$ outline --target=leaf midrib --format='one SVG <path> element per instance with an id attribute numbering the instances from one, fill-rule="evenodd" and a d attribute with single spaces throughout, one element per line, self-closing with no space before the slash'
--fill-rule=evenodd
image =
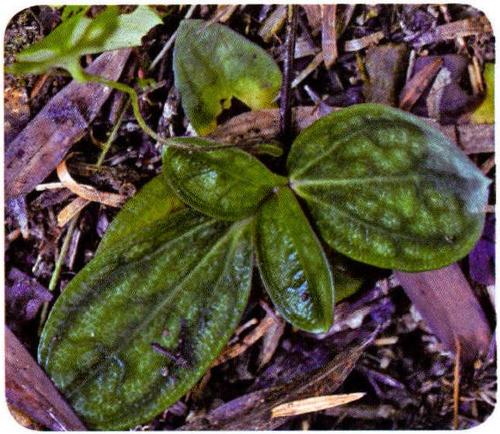
<path id="1" fill-rule="evenodd" d="M 201 259 L 191 271 L 185 275 L 179 283 L 175 286 L 170 293 L 153 311 L 153 312 L 142 321 L 131 334 L 121 340 L 119 345 L 110 354 L 115 355 L 120 353 L 136 338 L 137 334 L 159 315 L 164 308 L 180 290 L 183 286 L 192 276 L 202 266 L 213 251 L 223 244 L 232 232 L 233 228 L 231 225 L 223 236 L 209 249 L 206 252 Z M 69 397 L 73 396 L 80 388 L 93 379 L 111 362 L 111 356 L 107 356 L 104 360 L 84 369 L 88 370 L 92 368 L 92 375 L 88 376 L 71 391 L 66 390 L 65 395 Z M 197 227 L 199 229 L 217 222 L 213 220 Z M 176 239 L 179 240 L 189 233 L 187 233 Z M 188 231 L 192 233 L 196 231 Z"/>
<path id="2" fill-rule="evenodd" d="M 417 181 L 422 178 L 430 178 L 433 176 L 425 177 L 424 175 L 417 173 L 411 173 L 413 174 L 401 175 L 375 176 L 363 177 L 343 178 L 321 179 L 300 179 L 291 181 L 292 186 L 346 186 L 369 183 L 380 183 L 404 181 Z"/>

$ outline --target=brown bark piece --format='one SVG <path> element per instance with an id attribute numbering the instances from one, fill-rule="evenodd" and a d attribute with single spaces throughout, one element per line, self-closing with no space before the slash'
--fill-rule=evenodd
<path id="1" fill-rule="evenodd" d="M 409 111 L 422 95 L 431 83 L 441 68 L 443 61 L 441 58 L 437 58 L 425 66 L 412 77 L 406 84 L 401 93 L 399 106 L 402 110 Z"/>
<path id="2" fill-rule="evenodd" d="M 395 272 L 396 276 L 410 299 L 431 329 L 449 351 L 456 352 L 456 338 L 461 343 L 463 362 L 468 363 L 473 361 L 481 354 L 486 354 L 492 337 L 491 330 L 483 311 L 468 282 L 457 264 L 453 264 L 442 269 L 419 273 Z"/>
<path id="3" fill-rule="evenodd" d="M 321 368 L 313 372 L 300 376 L 289 383 L 261 390 L 244 395 L 218 407 L 206 415 L 195 419 L 181 428 L 181 430 L 201 430 L 205 429 L 228 430 L 247 430 L 250 426 L 257 430 L 274 430 L 287 421 L 287 418 L 272 418 L 271 413 L 273 408 L 281 404 L 292 401 L 332 393 L 341 386 L 354 367 L 367 346 L 371 343 L 378 330 L 361 344 L 350 348 L 340 353 Z"/>
<path id="4" fill-rule="evenodd" d="M 28 124 L 24 129 L 7 147 L 5 154 L 5 194 L 7 198 L 29 193 L 53 171 L 57 165 L 64 157 L 72 145 L 83 137 L 86 133 L 89 125 L 97 115 L 112 91 L 110 88 L 96 83 L 88 83 L 84 84 L 73 81 L 52 98 L 45 106 Z M 130 49 L 123 49 L 105 53 L 99 56 L 86 71 L 92 74 L 100 75 L 112 80 L 118 80 L 130 54 Z"/>
<path id="5" fill-rule="evenodd" d="M 234 117 L 217 128 L 209 137 L 216 141 L 241 145 L 263 143 L 274 140 L 279 136 L 279 114 L 278 109 L 265 109 L 244 113 Z M 458 125 L 456 130 L 454 125 L 441 125 L 433 119 L 421 118 L 433 127 L 438 129 L 464 150 L 468 154 L 494 151 L 494 145 L 493 126 L 485 124 L 468 124 Z M 298 106 L 293 109 L 293 127 L 297 133 L 322 117 L 324 113 L 316 106 Z M 340 109 L 335 107 L 330 107 L 332 112 Z"/>
<path id="6" fill-rule="evenodd" d="M 83 431 L 87 429 L 74 413 L 70 406 L 65 402 L 53 384 L 12 332 L 6 326 L 5 331 L 5 362 L 6 396 L 8 404 L 38 423 L 54 431 L 71 430 Z"/>

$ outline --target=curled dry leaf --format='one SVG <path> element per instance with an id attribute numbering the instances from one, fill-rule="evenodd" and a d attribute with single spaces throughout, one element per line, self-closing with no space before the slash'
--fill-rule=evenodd
<path id="1" fill-rule="evenodd" d="M 111 193 L 99 191 L 91 186 L 77 183 L 71 176 L 69 172 L 65 161 L 62 161 L 57 167 L 57 174 L 62 184 L 71 191 L 80 197 L 89 201 L 97 202 L 114 207 L 120 207 L 127 200 L 127 196 Z"/>

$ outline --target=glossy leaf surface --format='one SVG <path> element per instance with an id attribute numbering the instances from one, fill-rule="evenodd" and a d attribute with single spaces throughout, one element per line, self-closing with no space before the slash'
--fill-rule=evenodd
<path id="1" fill-rule="evenodd" d="M 226 26 L 201 20 L 183 20 L 179 26 L 173 55 L 175 83 L 181 94 L 183 108 L 196 131 L 201 135 L 206 135 L 215 129 L 217 116 L 231 104 L 231 98 L 235 97 L 254 110 L 272 107 L 281 86 L 281 73 L 273 59 L 261 48 Z"/>
<path id="2" fill-rule="evenodd" d="M 270 296 L 279 312 L 294 326 L 307 331 L 318 333 L 327 331 L 332 324 L 333 318 L 334 287 L 332 271 L 320 244 L 292 191 L 286 187 L 281 189 L 263 205 L 258 214 L 256 222 L 256 245 L 258 261 L 261 277 Z"/>
<path id="3" fill-rule="evenodd" d="M 152 225 L 156 221 L 164 219 L 173 212 L 180 209 L 184 206 L 167 183 L 163 173 L 153 178 L 147 183 L 130 199 L 126 203 L 119 213 L 115 217 L 107 229 L 98 247 L 97 253 L 109 248 L 110 247 L 119 245 L 120 241 L 134 235 L 139 227 Z"/>
<path id="4" fill-rule="evenodd" d="M 147 226 L 139 225 L 116 243 L 111 242 L 74 278 L 56 302 L 43 331 L 39 348 L 39 362 L 87 425 L 92 428 L 110 430 L 131 428 L 151 419 L 177 400 L 195 385 L 223 348 L 235 328 L 246 305 L 251 282 L 252 256 L 251 223 L 239 222 L 233 225 L 215 220 L 190 210 L 180 210 Z"/>
<path id="5" fill-rule="evenodd" d="M 186 204 L 208 215 L 225 220 L 237 220 L 253 214 L 264 199 L 270 195 L 274 187 L 287 184 L 288 179 L 271 173 L 258 159 L 241 150 L 233 148 L 198 152 L 171 147 L 167 147 L 163 155 L 164 172 L 167 179 L 173 189 Z M 213 146 L 218 144 L 206 139 L 194 138 L 176 138 L 175 143 L 197 147 Z"/>
<path id="6" fill-rule="evenodd" d="M 296 193 L 306 200 L 323 238 L 335 249 L 356 260 L 384 268 L 416 271 L 440 268 L 461 258 L 471 249 L 481 233 L 484 222 L 484 210 L 487 200 L 489 182 L 461 151 L 442 134 L 414 116 L 395 109 L 373 104 L 363 104 L 348 108 L 324 117 L 302 132 L 294 143 L 287 162 L 292 186 Z"/>
<path id="7" fill-rule="evenodd" d="M 57 28 L 44 38 L 20 52 L 16 57 L 16 62 L 8 68 L 11 73 L 30 73 L 41 74 L 58 67 L 67 69 L 77 78 L 80 70 L 80 59 L 82 55 L 95 53 L 140 45 L 142 37 L 153 27 L 162 23 L 160 17 L 150 8 L 146 6 L 139 6 L 132 12 L 128 14 L 120 14 L 117 6 L 109 6 L 93 19 L 86 17 L 86 8 L 64 20 Z"/>

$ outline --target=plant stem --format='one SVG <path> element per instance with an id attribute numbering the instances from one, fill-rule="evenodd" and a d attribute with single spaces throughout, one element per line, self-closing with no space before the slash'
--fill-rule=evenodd
<path id="1" fill-rule="evenodd" d="M 280 132 L 282 140 L 284 144 L 284 157 L 285 159 L 290 148 L 293 137 L 292 124 L 292 118 L 291 97 L 290 92 L 294 62 L 297 22 L 297 13 L 295 5 L 288 5 L 288 10 L 285 47 L 286 48 L 283 66 L 283 81 L 280 96 Z"/>
<path id="2" fill-rule="evenodd" d="M 124 116 L 127 110 L 130 105 L 130 99 L 127 99 L 121 110 L 120 114 L 117 121 L 112 130 L 105 144 L 104 145 L 102 150 L 96 163 L 97 169 L 102 165 L 107 154 L 118 133 L 121 124 L 122 124 Z"/>
<path id="3" fill-rule="evenodd" d="M 136 119 L 140 127 L 150 136 L 157 141 L 164 143 L 165 139 L 161 138 L 158 134 L 149 127 L 141 114 L 139 104 L 139 99 L 136 91 L 131 87 L 123 83 L 107 79 L 101 76 L 89 74 L 82 70 L 82 78 L 86 81 L 99 83 L 124 93 L 130 97 L 130 102 Z"/>
<path id="4" fill-rule="evenodd" d="M 57 285 L 61 272 L 63 263 L 69 248 L 70 243 L 79 215 L 79 213 L 74 216 L 69 225 L 58 257 L 48 286 L 49 291 L 53 292 Z M 42 307 L 42 311 L 41 311 L 39 328 L 38 333 L 40 335 L 42 329 L 46 319 L 48 311 L 48 302 L 45 302 Z"/>
<path id="5" fill-rule="evenodd" d="M 139 104 L 139 98 L 135 89 L 123 83 L 118 82 L 96 75 L 88 74 L 83 70 L 78 72 L 78 80 L 86 82 L 94 82 L 99 83 L 129 95 L 134 115 L 139 125 L 143 130 L 148 135 L 158 142 L 171 147 L 197 152 L 204 152 L 217 150 L 237 147 L 237 145 L 231 144 L 216 144 L 209 146 L 194 146 L 181 143 L 172 138 L 167 139 L 162 137 L 149 127 L 141 114 Z"/>

